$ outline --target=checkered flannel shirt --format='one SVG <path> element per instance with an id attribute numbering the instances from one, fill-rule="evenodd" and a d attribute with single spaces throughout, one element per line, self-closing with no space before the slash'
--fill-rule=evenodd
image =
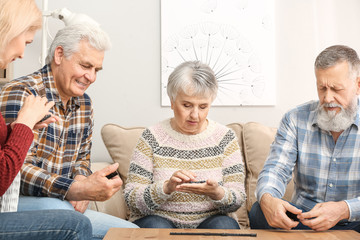
<path id="1" fill-rule="evenodd" d="M 56 197 L 63 200 L 72 183 L 75 176 L 80 175 L 87 176 L 91 174 L 90 165 L 90 157 L 91 143 L 93 128 L 93 111 L 91 101 L 87 93 L 80 97 L 74 97 L 69 100 L 66 109 L 65 109 L 55 85 L 50 66 L 46 64 L 42 69 L 29 75 L 12 81 L 2 88 L 0 97 L 1 111 L 7 123 L 13 122 L 17 118 L 17 113 L 21 107 L 25 98 L 31 94 L 37 96 L 46 96 L 49 101 L 54 101 L 55 105 L 50 111 L 55 115 L 60 117 L 61 121 L 51 124 L 46 128 L 38 130 L 34 130 L 34 139 L 21 170 L 22 177 L 20 190 L 23 195 Z"/>

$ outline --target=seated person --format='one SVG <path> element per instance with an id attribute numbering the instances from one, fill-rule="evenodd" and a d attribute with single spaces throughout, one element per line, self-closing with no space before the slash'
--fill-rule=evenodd
<path id="1" fill-rule="evenodd" d="M 85 92 L 90 85 L 95 82 L 97 72 L 102 69 L 104 53 L 109 47 L 110 41 L 106 33 L 98 27 L 87 25 L 71 25 L 60 30 L 55 37 L 50 47 L 46 65 L 42 69 L 24 77 L 12 81 L 3 87 L 0 97 L 1 109 L 6 122 L 10 123 L 16 119 L 19 110 L 25 98 L 31 95 L 43 97 L 56 103 L 50 111 L 61 120 L 39 131 L 34 131 L 35 136 L 21 170 L 22 177 L 20 190 L 22 195 L 19 200 L 19 211 L 50 209 L 67 209 L 83 213 L 91 220 L 93 231 L 93 237 L 102 239 L 110 227 L 137 227 L 136 225 L 119 218 L 99 212 L 87 209 L 90 200 L 103 201 L 108 199 L 122 187 L 122 180 L 117 176 L 111 179 L 105 177 L 117 169 L 118 163 L 93 173 L 90 169 L 90 154 L 92 142 L 93 124 L 93 111 L 91 99 Z"/>
<path id="2" fill-rule="evenodd" d="M 34 137 L 32 130 L 42 128 L 58 120 L 57 116 L 51 115 L 47 120 L 41 121 L 45 115 L 49 115 L 49 111 L 55 103 L 39 96 L 35 97 L 31 95 L 25 99 L 16 119 L 10 124 L 6 125 L 2 115 L 0 113 L 0 239 L 80 239 L 85 240 L 91 238 L 92 227 L 88 218 L 77 212 L 62 210 L 51 210 L 20 212 L 16 212 L 18 205 L 20 181 L 20 176 L 19 172 Z M 41 28 L 42 15 L 34 0 L 0 0 L 0 69 L 5 69 L 11 61 L 23 57 L 25 46 L 31 43 L 37 30 Z"/>
<path id="3" fill-rule="evenodd" d="M 167 91 L 171 101 L 171 107 L 174 113 L 174 117 L 163 121 L 154 126 L 144 130 L 134 151 L 124 192 L 126 202 L 131 212 L 130 220 L 142 228 L 179 228 L 236 229 L 240 228 L 237 221 L 227 215 L 236 211 L 244 202 L 246 198 L 244 187 L 244 167 L 237 139 L 233 131 L 222 125 L 207 118 L 211 103 L 215 99 L 218 87 L 214 72 L 206 65 L 194 60 L 194 62 L 185 62 L 178 66 L 169 77 Z"/>
<path id="4" fill-rule="evenodd" d="M 270 228 L 293 229 L 312 229 L 318 231 L 342 229 L 352 229 L 360 232 L 360 138 L 359 129 L 360 125 L 358 96 L 360 92 L 360 61 L 356 52 L 347 46 L 336 45 L 326 49 L 319 54 L 315 62 L 315 73 L 317 81 L 318 101 L 312 101 L 299 106 L 285 114 L 280 125 L 274 142 L 271 147 L 270 153 L 262 171 L 259 175 L 256 191 L 258 201 L 253 206 L 249 215 L 251 228 L 262 229 Z M 291 203 L 282 200 L 287 184 L 291 178 L 294 173 L 295 190 Z M 287 214 L 294 214 L 293 220 L 289 218 Z"/>

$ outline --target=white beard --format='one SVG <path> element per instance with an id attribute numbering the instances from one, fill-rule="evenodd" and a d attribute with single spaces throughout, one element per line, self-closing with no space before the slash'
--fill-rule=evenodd
<path id="1" fill-rule="evenodd" d="M 317 123 L 319 127 L 320 128 L 327 131 L 338 132 L 344 131 L 346 129 L 350 127 L 352 123 L 354 123 L 357 111 L 357 97 L 355 97 L 348 107 L 349 108 L 344 109 L 341 105 L 333 103 L 323 104 L 324 105 L 319 105 L 317 111 L 318 112 Z M 336 114 L 336 111 L 327 111 L 323 108 L 326 107 L 337 107 L 341 108 L 340 112 Z"/>

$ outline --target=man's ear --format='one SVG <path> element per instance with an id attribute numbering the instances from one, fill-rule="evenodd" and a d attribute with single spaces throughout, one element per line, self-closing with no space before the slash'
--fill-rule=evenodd
<path id="1" fill-rule="evenodd" d="M 356 94 L 359 95 L 360 95 L 360 77 L 359 75 L 356 79 L 356 85 L 357 89 Z"/>
<path id="2" fill-rule="evenodd" d="M 172 100 L 171 103 L 171 108 L 173 111 L 174 107 L 173 105 L 174 105 Z"/>
<path id="3" fill-rule="evenodd" d="M 54 61 L 56 65 L 60 65 L 60 64 L 64 57 L 64 53 L 63 48 L 62 46 L 57 46 L 54 53 Z"/>

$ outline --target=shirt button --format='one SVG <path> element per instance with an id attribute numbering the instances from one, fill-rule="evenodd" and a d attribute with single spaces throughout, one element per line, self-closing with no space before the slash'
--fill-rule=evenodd
<path id="1" fill-rule="evenodd" d="M 333 161 L 336 162 L 336 158 L 334 158 Z"/>
<path id="2" fill-rule="evenodd" d="M 331 184 L 330 182 L 329 187 L 332 188 L 333 186 L 332 182 Z"/>

